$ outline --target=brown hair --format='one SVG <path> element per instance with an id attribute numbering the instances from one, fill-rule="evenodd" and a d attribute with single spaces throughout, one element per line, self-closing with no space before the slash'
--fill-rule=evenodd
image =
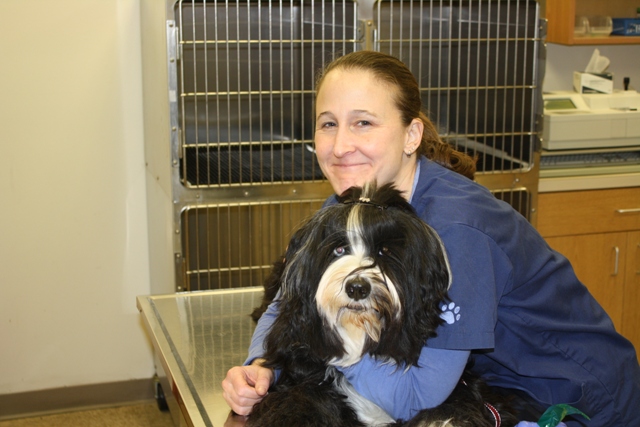
<path id="1" fill-rule="evenodd" d="M 383 53 L 372 51 L 356 51 L 336 59 L 326 66 L 319 76 L 316 82 L 316 92 L 320 90 L 324 77 L 331 71 L 337 69 L 370 71 L 379 80 L 396 89 L 394 97 L 404 123 L 408 126 L 414 118 L 418 118 L 424 123 L 424 129 L 421 144 L 417 151 L 418 155 L 423 155 L 439 164 L 473 180 L 476 169 L 475 160 L 465 153 L 456 150 L 449 144 L 441 140 L 434 125 L 423 111 L 420 90 L 419 86 L 414 76 L 407 66 L 398 59 Z"/>

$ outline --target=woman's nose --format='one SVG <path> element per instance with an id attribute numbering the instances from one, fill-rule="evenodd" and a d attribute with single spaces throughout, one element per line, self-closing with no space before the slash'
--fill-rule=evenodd
<path id="1" fill-rule="evenodd" d="M 333 148 L 333 152 L 336 157 L 341 157 L 354 151 L 355 151 L 355 146 L 352 132 L 350 130 L 347 126 L 341 126 L 336 133 Z"/>

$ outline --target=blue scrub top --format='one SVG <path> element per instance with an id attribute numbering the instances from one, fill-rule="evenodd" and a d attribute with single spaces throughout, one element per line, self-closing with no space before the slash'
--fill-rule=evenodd
<path id="1" fill-rule="evenodd" d="M 551 249 L 529 222 L 506 203 L 497 199 L 485 188 L 424 158 L 420 162 L 419 176 L 411 201 L 419 216 L 439 233 L 449 256 L 453 278 L 449 295 L 452 302 L 443 306 L 445 323 L 438 331 L 438 336 L 428 341 L 428 346 L 447 349 L 473 349 L 474 370 L 493 385 L 523 390 L 544 405 L 569 403 L 593 417 L 588 426 L 640 426 L 640 369 L 635 351 L 631 343 L 616 332 L 610 318 L 579 280 L 565 257 Z"/>

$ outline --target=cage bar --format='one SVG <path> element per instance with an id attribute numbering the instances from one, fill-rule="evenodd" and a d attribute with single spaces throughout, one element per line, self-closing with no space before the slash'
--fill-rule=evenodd
<path id="1" fill-rule="evenodd" d="M 427 112 L 444 140 L 479 159 L 477 180 L 530 219 L 536 203 L 538 132 L 537 121 L 540 108 L 540 19 L 536 0 L 384 0 L 376 2 L 345 0 L 242 0 L 208 1 L 181 0 L 173 6 L 177 37 L 176 60 L 170 63 L 177 77 L 175 90 L 178 108 L 172 122 L 178 124 L 179 138 L 175 154 L 175 229 L 180 238 L 175 251 L 180 262 L 176 288 L 183 290 L 212 289 L 261 285 L 273 261 L 282 254 L 293 229 L 308 215 L 320 207 L 331 191 L 319 168 L 313 146 L 315 77 L 322 66 L 337 56 L 367 47 L 394 55 L 406 63 L 418 79 Z"/>

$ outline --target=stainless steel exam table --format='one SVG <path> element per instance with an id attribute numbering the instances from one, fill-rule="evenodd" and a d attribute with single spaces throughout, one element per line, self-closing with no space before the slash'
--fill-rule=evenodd
<path id="1" fill-rule="evenodd" d="M 229 407 L 223 399 L 221 383 L 228 369 L 244 362 L 255 325 L 249 315 L 254 308 L 260 304 L 263 288 L 241 288 L 230 290 L 220 290 L 137 297 L 137 304 L 156 352 L 156 366 L 165 396 L 175 424 L 181 426 L 208 426 L 221 427 L 244 425 L 242 417 L 231 416 Z"/>

